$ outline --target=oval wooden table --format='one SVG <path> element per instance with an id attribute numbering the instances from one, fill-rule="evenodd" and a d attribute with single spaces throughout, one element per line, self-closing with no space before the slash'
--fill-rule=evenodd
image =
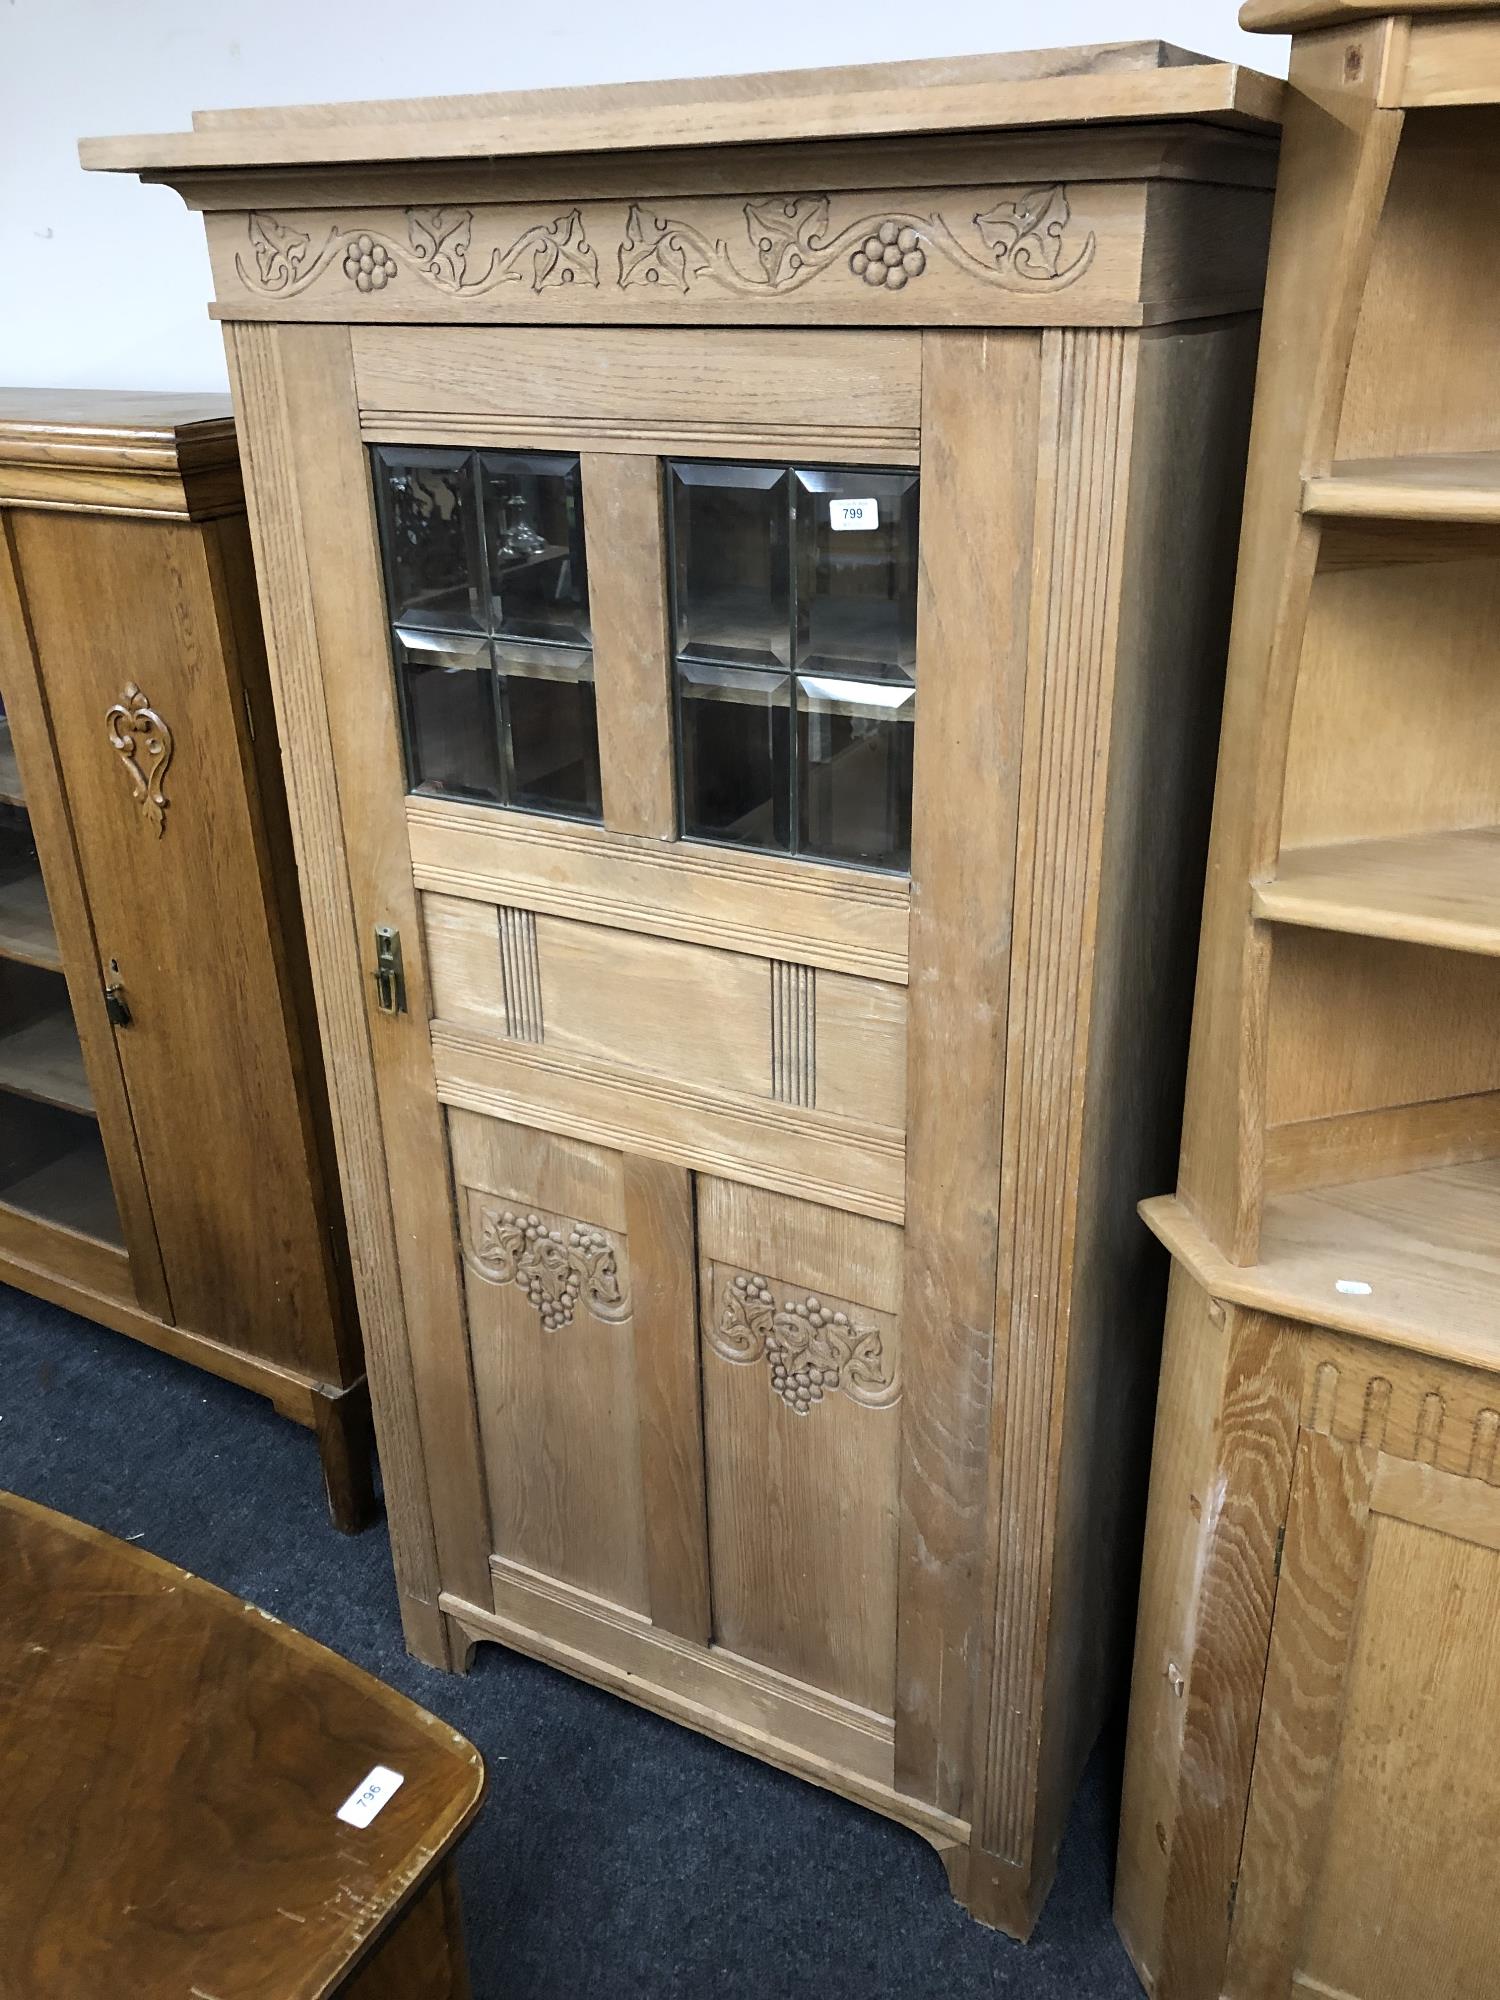
<path id="1" fill-rule="evenodd" d="M 439 1719 L 280 1621 L 148 1553 L 23 1499 L 0 1497 L 0 2000 L 76 2000 L 91 1994 L 172 1996 L 181 2000 L 307 2000 L 334 1993 L 364 2000 L 465 2000 L 469 1992 L 451 1855 L 482 1800 L 486 1780 L 478 1751 Z M 354 1802 L 379 1767 L 401 1777 L 371 1818 Z"/>

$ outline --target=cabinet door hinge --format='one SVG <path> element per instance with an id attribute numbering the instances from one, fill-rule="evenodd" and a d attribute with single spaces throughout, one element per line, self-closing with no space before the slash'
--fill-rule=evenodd
<path id="1" fill-rule="evenodd" d="M 407 1005 L 400 936 L 396 926 L 378 924 L 375 928 L 375 966 L 374 975 L 378 1004 L 382 1011 L 392 1015 L 404 1013 Z"/>
<path id="2" fill-rule="evenodd" d="M 1284 1524 L 1277 1527 L 1274 1553 L 1273 1574 L 1279 1578 L 1282 1568 L 1286 1531 Z"/>

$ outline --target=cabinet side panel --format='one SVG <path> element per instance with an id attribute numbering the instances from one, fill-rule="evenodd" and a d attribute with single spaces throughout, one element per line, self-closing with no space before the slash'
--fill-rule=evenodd
<path id="1" fill-rule="evenodd" d="M 1210 1522 L 1210 1482 L 1227 1353 L 1221 1313 L 1180 1268 L 1171 1279 L 1153 1451 L 1144 1567 L 1137 1620 L 1115 1895 L 1115 1920 L 1143 1983 L 1151 1990 L 1160 1961 L 1162 1926 L 1186 1714 L 1185 1693 L 1199 1607 L 1197 1593 Z"/>
<path id="2" fill-rule="evenodd" d="M 1041 356 L 1036 335 L 940 333 L 923 336 L 923 475 L 918 620 L 919 691 L 915 754 L 908 1048 L 907 1256 L 903 1321 L 907 1383 L 903 1402 L 896 1767 L 899 1786 L 945 1810 L 963 1810 L 975 1662 L 975 1608 L 993 1345 L 1004 1050 L 1023 705 L 1030 616 Z"/>
<path id="3" fill-rule="evenodd" d="M 344 703 L 378 709 L 367 686 L 370 659 L 383 660 L 385 639 L 370 630 L 380 612 L 379 586 L 356 561 L 354 574 L 375 597 L 367 606 L 338 573 L 351 512 L 374 557 L 369 503 L 333 508 L 326 496 L 353 483 L 348 501 L 367 492 L 346 332 L 331 327 L 287 332 L 255 326 L 225 329 L 267 640 L 323 1047 L 331 1081 L 333 1117 L 407 1642 L 426 1659 L 446 1660 L 428 1459 L 423 1439 L 372 1048 L 334 732 L 320 651 L 324 644 L 347 675 Z M 460 1489 L 446 1516 L 483 1520 L 467 1373 L 455 1387 L 458 1417 L 433 1465 L 448 1464 Z M 402 788 L 392 742 L 365 782 L 386 787 L 399 814 Z M 402 828 L 397 840 L 371 840 L 362 868 L 383 857 L 410 866 Z M 444 1195 L 437 1248 L 452 1263 L 451 1209 Z M 481 1602 L 485 1572 L 467 1573 L 460 1562 L 461 1587 Z M 428 1062 L 425 1021 L 421 1022 L 419 1055 Z M 433 1185 L 443 1191 L 441 1155 Z M 457 1277 L 449 1275 L 455 1318 Z"/>
<path id="4" fill-rule="evenodd" d="M 1120 620 L 1109 715 L 1101 719 L 1099 755 L 1108 744 L 1100 839 L 1078 982 L 1093 981 L 1078 1051 L 1083 1087 L 1075 1180 L 1076 1250 L 1060 1270 L 1052 1377 L 1056 1447 L 1043 1570 L 1045 1679 L 1036 1685 L 1037 1780 L 1029 1866 L 1034 1900 L 1050 1878 L 1073 1789 L 1118 1683 L 1135 1592 L 1167 1261 L 1135 1213 L 1138 1200 L 1171 1185 L 1179 1141 L 1188 1026 L 1257 329 L 1248 318 L 1212 330 L 1164 329 L 1140 337 L 1124 525 Z"/>

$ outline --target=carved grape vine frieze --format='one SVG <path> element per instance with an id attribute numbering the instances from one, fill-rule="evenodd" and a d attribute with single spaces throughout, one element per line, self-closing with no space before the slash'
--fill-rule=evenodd
<path id="1" fill-rule="evenodd" d="M 126 684 L 121 700 L 110 706 L 105 717 L 109 743 L 130 776 L 134 798 L 158 837 L 164 835 L 167 803 L 163 785 L 175 748 L 172 730 L 148 703 L 142 690 L 133 682 Z"/>
<path id="2" fill-rule="evenodd" d="M 707 1328 L 708 1344 L 725 1360 L 742 1365 L 767 1364 L 770 1388 L 797 1416 L 805 1416 L 830 1393 L 841 1392 L 864 1407 L 887 1408 L 898 1401 L 901 1393 L 898 1372 L 885 1355 L 880 1330 L 813 1296 L 784 1295 L 779 1304 L 768 1280 L 759 1274 L 735 1272 L 724 1290 L 720 1311 Z"/>
<path id="3" fill-rule="evenodd" d="M 629 203 L 619 235 L 613 278 L 617 289 L 653 288 L 687 294 L 700 284 L 744 296 L 790 295 L 832 269 L 875 289 L 897 291 L 928 274 L 935 254 L 972 279 L 1015 292 L 1056 291 L 1072 284 L 1092 265 L 1097 243 L 1092 231 L 1074 232 L 1067 189 L 1057 184 L 1012 190 L 955 227 L 940 210 L 877 209 L 836 227 L 829 193 L 763 198 L 743 203 L 746 237 L 741 249 L 685 218 L 655 213 L 653 204 Z M 334 265 L 361 294 L 382 291 L 406 270 L 443 292 L 470 297 L 513 282 L 536 291 L 571 285 L 600 289 L 600 262 L 579 208 L 527 226 L 471 269 L 475 214 L 471 208 L 415 207 L 402 211 L 407 234 L 330 224 L 321 236 L 260 210 L 246 219 L 252 263 L 238 254 L 235 268 L 247 288 L 284 299 L 299 295 Z"/>
<path id="4" fill-rule="evenodd" d="M 516 1285 L 528 1299 L 546 1329 L 558 1332 L 572 1323 L 580 1299 L 596 1319 L 615 1324 L 630 1317 L 630 1303 L 621 1280 L 617 1247 L 608 1232 L 589 1224 L 489 1202 L 471 1191 L 464 1254 L 466 1263 L 482 1280 L 497 1285 Z"/>
<path id="5" fill-rule="evenodd" d="M 480 271 L 469 270 L 474 217 L 472 209 L 412 208 L 403 211 L 408 232 L 404 243 L 372 230 L 351 231 L 332 224 L 321 241 L 266 212 L 251 212 L 247 225 L 255 272 L 237 255 L 236 270 L 248 288 L 288 299 L 308 289 L 334 261 L 341 259 L 343 274 L 361 293 L 382 290 L 406 268 L 449 294 L 476 295 L 502 284 L 529 282 L 533 291 L 576 282 L 598 287 L 598 263 L 578 209 L 523 229 L 506 247 L 495 247 Z"/>

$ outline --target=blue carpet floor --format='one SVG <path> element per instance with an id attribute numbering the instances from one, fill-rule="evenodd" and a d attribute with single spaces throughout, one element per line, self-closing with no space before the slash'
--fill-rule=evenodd
<path id="1" fill-rule="evenodd" d="M 1109 1920 L 1118 1749 L 1097 1753 L 1072 1816 L 1056 1887 L 1029 1948 L 978 1926 L 951 1901 L 939 1859 L 916 1834 L 499 1647 L 483 1645 L 467 1678 L 436 1673 L 404 1655 L 383 1526 L 346 1540 L 328 1524 L 313 1440 L 256 1397 L 0 1286 L 0 1485 L 133 1540 L 293 1623 L 446 1718 L 479 1746 L 491 1776 L 488 1801 L 459 1855 L 475 2000 L 782 2000 L 920 2000 L 1022 1995 L 1042 2000 L 1138 2000 L 1140 1990 Z"/>

